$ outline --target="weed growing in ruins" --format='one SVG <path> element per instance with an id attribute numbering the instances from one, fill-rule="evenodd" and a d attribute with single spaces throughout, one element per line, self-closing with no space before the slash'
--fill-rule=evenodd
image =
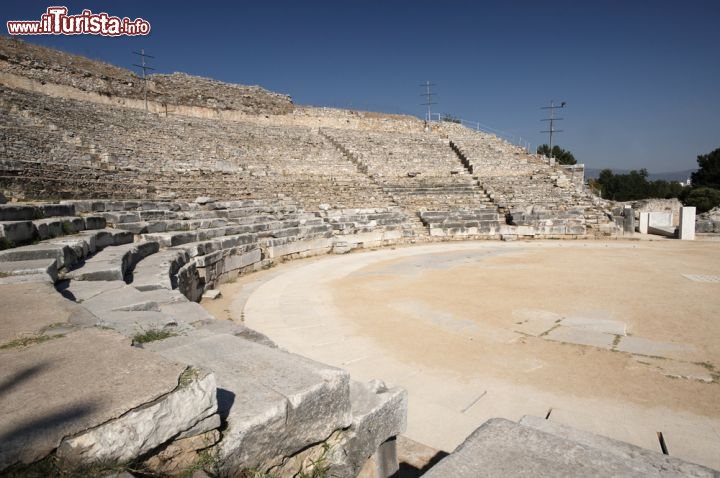
<path id="1" fill-rule="evenodd" d="M 50 477 L 67 478 L 101 478 L 125 472 L 129 472 L 139 476 L 149 476 L 148 471 L 132 463 L 122 463 L 110 461 L 103 461 L 77 465 L 69 467 L 64 464 L 54 455 L 50 455 L 41 460 L 27 465 L 23 464 L 17 465 L 3 471 L 1 476 L 11 478 L 46 478 Z"/>
<path id="2" fill-rule="evenodd" d="M 299 469 L 295 476 L 299 478 L 326 478 L 330 469 L 330 465 L 328 462 L 328 455 L 330 451 L 330 445 L 326 443 L 322 443 L 322 453 L 316 460 L 309 459 L 310 465 L 305 469 Z"/>
<path id="3" fill-rule="evenodd" d="M 190 478 L 195 475 L 196 472 L 201 471 L 210 476 L 211 477 L 220 477 L 221 475 L 219 458 L 215 449 L 206 449 L 198 452 L 198 457 L 192 465 L 181 473 L 181 478 Z"/>
<path id="4" fill-rule="evenodd" d="M 2 250 L 9 249 L 13 247 L 13 243 L 6 238 L 4 237 L 0 237 L 0 250 Z"/>
<path id="5" fill-rule="evenodd" d="M 180 374 L 178 381 L 178 387 L 187 387 L 193 381 L 198 378 L 199 375 L 198 370 L 192 367 L 188 367 Z"/>
<path id="6" fill-rule="evenodd" d="M 173 332 L 168 330 L 158 329 L 148 329 L 143 331 L 136 334 L 132 337 L 132 345 L 147 343 L 155 341 L 163 340 L 170 337 L 177 335 L 177 334 Z"/>
<path id="7" fill-rule="evenodd" d="M 67 220 L 63 220 L 65 221 L 62 221 L 62 228 L 63 234 L 68 235 L 72 234 L 75 232 L 71 222 Z"/>
<path id="8" fill-rule="evenodd" d="M 0 350 L 23 347 L 27 347 L 41 343 L 45 342 L 52 339 L 62 337 L 62 333 L 57 335 L 43 335 L 27 337 L 16 339 L 7 343 L 0 345 Z"/>

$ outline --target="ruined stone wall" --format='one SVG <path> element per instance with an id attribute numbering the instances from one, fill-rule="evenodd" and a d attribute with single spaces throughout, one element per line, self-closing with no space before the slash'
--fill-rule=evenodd
<path id="1" fill-rule="evenodd" d="M 111 98 L 116 97 L 139 100 L 144 98 L 143 81 L 133 72 L 116 66 L 24 42 L 19 39 L 0 36 L 0 71 L 6 73 L 42 82 L 72 87 L 81 91 Z M 286 114 L 292 111 L 293 105 L 289 96 L 271 92 L 257 86 L 236 85 L 179 73 L 168 75 L 150 75 L 147 84 L 147 96 L 149 100 L 160 105 L 197 107 L 221 110 L 229 110 L 250 114 Z"/>

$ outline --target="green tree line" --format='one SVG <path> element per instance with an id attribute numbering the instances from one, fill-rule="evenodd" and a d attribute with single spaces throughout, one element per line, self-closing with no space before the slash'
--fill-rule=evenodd
<path id="1" fill-rule="evenodd" d="M 603 198 L 618 201 L 629 201 L 648 198 L 678 198 L 687 206 L 695 206 L 700 214 L 720 205 L 720 147 L 705 155 L 698 155 L 697 160 L 699 169 L 691 177 L 691 186 L 683 186 L 677 182 L 661 180 L 649 181 L 647 169 L 633 170 L 626 174 L 615 174 L 609 169 L 602 170 L 597 180 L 590 180 L 590 186 L 599 191 Z"/>

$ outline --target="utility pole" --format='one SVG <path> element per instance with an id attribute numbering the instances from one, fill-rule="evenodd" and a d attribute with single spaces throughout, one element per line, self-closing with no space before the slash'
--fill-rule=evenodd
<path id="1" fill-rule="evenodd" d="M 428 128 L 431 120 L 431 105 L 437 104 L 436 102 L 432 102 L 432 98 L 436 94 L 431 92 L 431 87 L 436 86 L 435 84 L 430 83 L 430 81 L 426 81 L 426 83 L 419 86 L 425 87 L 426 91 L 419 96 L 425 96 L 426 101 L 420 105 L 426 106 L 427 110 L 426 117 L 426 129 Z"/>
<path id="2" fill-rule="evenodd" d="M 132 53 L 141 56 L 141 65 L 133 64 L 133 65 L 142 69 L 143 90 L 144 104 L 146 113 L 148 112 L 147 95 L 147 86 L 146 71 L 149 70 L 155 70 L 155 69 L 146 65 L 145 58 L 149 58 L 154 59 L 155 57 L 145 54 L 144 49 L 140 49 L 142 51 L 138 52 L 133 51 Z"/>
<path id="3" fill-rule="evenodd" d="M 554 129 L 554 122 L 557 121 L 563 120 L 563 118 L 554 118 L 554 110 L 557 109 L 564 108 L 567 103 L 563 100 L 559 106 L 554 105 L 554 101 L 550 101 L 550 106 L 541 107 L 541 109 L 550 109 L 550 118 L 541 119 L 541 121 L 549 121 L 549 130 L 541 131 L 539 132 L 544 133 L 549 133 L 549 140 L 550 158 L 552 158 L 552 149 L 553 133 L 563 132 L 563 130 L 558 130 Z"/>

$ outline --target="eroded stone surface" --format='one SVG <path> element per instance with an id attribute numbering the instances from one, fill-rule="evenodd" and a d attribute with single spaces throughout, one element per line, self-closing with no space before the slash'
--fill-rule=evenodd
<path id="1" fill-rule="evenodd" d="M 15 463 L 29 463 L 42 458 L 59 446 L 63 438 L 75 435 L 119 417 L 128 411 L 152 402 L 169 393 L 177 387 L 179 378 L 186 366 L 130 346 L 129 340 L 117 333 L 95 329 L 85 329 L 29 347 L 0 350 L 0 382 L 3 391 L 0 397 L 0 461 L 0 470 Z M 141 427 L 155 426 L 151 421 Z M 135 432 L 128 428 L 128 436 Z"/>
<path id="2" fill-rule="evenodd" d="M 218 379 L 219 411 L 228 424 L 220 446 L 220 453 L 227 469 L 258 466 L 273 459 L 291 456 L 309 445 L 323 441 L 334 431 L 349 426 L 351 422 L 349 390 L 349 378 L 346 372 L 230 335 L 199 330 L 185 337 L 175 337 L 159 342 L 147 344 L 147 348 L 173 360 L 185 360 L 214 371 Z"/>

